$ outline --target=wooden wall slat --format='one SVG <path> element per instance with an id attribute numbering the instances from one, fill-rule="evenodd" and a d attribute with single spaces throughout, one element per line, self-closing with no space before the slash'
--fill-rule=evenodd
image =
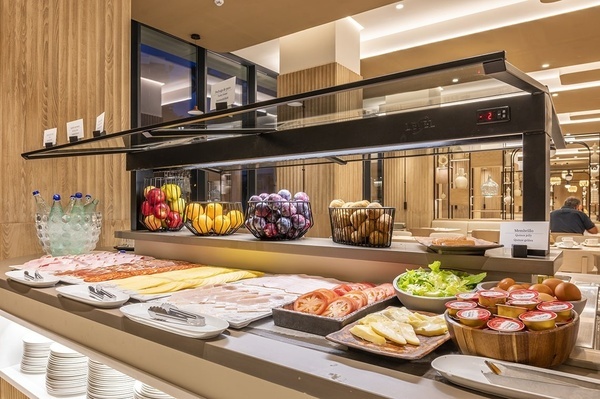
<path id="1" fill-rule="evenodd" d="M 314 226 L 307 235 L 313 237 L 328 237 L 332 234 L 329 221 L 328 205 L 334 198 L 341 198 L 347 201 L 357 201 L 361 199 L 362 185 L 362 171 L 359 161 L 344 166 L 331 164 L 319 165 L 308 165 L 304 167 L 289 167 L 277 169 L 276 185 L 278 189 L 286 188 L 293 192 L 303 190 L 311 197 L 311 204 L 314 221 Z M 362 77 L 341 65 L 336 63 L 333 63 L 278 76 L 278 97 L 306 92 L 317 89 L 360 80 Z M 305 101 L 302 107 L 282 106 L 278 108 L 278 121 L 287 121 L 296 119 L 317 120 L 325 120 L 339 116 L 342 112 L 362 110 L 362 93 L 355 91 Z"/>
<path id="2" fill-rule="evenodd" d="M 0 163 L 4 168 L 0 183 L 4 187 L 0 214 L 0 259 L 41 252 L 41 248 L 37 242 L 33 220 L 35 208 L 30 192 L 38 188 L 49 202 L 56 191 L 66 197 L 77 190 L 99 197 L 104 218 L 103 231 L 99 246 L 111 246 L 115 245 L 114 230 L 129 227 L 129 173 L 125 171 L 124 156 L 117 155 L 63 159 L 24 161 L 19 154 L 41 147 L 43 129 L 58 127 L 58 144 L 66 142 L 66 122 L 83 117 L 86 137 L 91 137 L 97 115 L 106 111 L 105 130 L 109 133 L 129 129 L 130 45 L 131 0 L 99 0 L 95 1 L 45 0 L 34 1 L 15 0 L 2 2 L 0 17 L 0 51 L 4 58 L 0 66 Z"/>

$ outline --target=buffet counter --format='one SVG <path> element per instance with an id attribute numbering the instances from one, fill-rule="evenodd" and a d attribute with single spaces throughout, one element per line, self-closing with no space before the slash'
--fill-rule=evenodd
<path id="1" fill-rule="evenodd" d="M 240 330 L 229 329 L 219 337 L 205 341 L 179 336 L 134 322 L 124 317 L 118 309 L 101 309 L 56 295 L 56 288 L 32 288 L 8 279 L 5 275 L 10 266 L 24 263 L 27 259 L 15 259 L 0 262 L 0 316 L 44 335 L 181 399 L 202 397 L 211 398 L 253 397 L 276 398 L 338 397 L 367 399 L 372 398 L 392 398 L 407 395 L 441 398 L 476 398 L 481 396 L 449 384 L 436 375 L 430 368 L 430 359 L 414 362 L 388 360 L 365 354 L 348 352 L 321 337 L 304 334 L 295 335 L 293 331 L 284 334 L 268 319 Z M 27 391 L 28 387 L 8 377 L 10 382 Z M 443 350 L 448 352 L 453 350 L 452 343 L 447 343 Z M 3 373 L 4 380 L 11 374 Z M 9 342 L 3 338 L 3 346 Z"/>
<path id="2" fill-rule="evenodd" d="M 256 322 L 241 330 L 229 329 L 217 338 L 206 340 L 187 338 L 142 325 L 128 319 L 117 309 L 101 309 L 59 296 L 55 287 L 38 289 L 26 286 L 5 277 L 10 265 L 20 265 L 31 258 L 0 261 L 0 313 L 6 319 L 41 333 L 78 351 L 179 398 L 228 398 L 241 396 L 275 398 L 337 397 L 356 398 L 393 398 L 406 395 L 441 398 L 473 398 L 490 396 L 452 385 L 431 369 L 431 361 L 440 355 L 456 353 L 457 349 L 450 341 L 420 360 L 410 361 L 388 358 L 359 351 L 351 351 L 322 337 L 274 326 L 270 318 Z M 135 252 L 158 257 L 189 260 L 212 264 L 251 268 L 280 273 L 310 273 L 354 280 L 389 281 L 409 266 L 424 265 L 441 259 L 445 266 L 489 271 L 492 275 L 497 271 L 502 274 L 529 275 L 556 270 L 560 264 L 560 251 L 543 258 L 510 259 L 501 248 L 488 251 L 485 256 L 439 255 L 428 252 L 426 248 L 417 243 L 393 244 L 391 248 L 375 249 L 339 245 L 324 239 L 306 239 L 284 242 L 264 242 L 242 234 L 224 238 L 198 237 L 177 233 L 119 232 L 118 237 L 135 240 Z M 589 367 L 587 359 L 598 359 L 596 348 L 582 348 L 580 366 Z M 599 377 L 598 372 L 564 364 L 561 369 L 580 374 Z"/>

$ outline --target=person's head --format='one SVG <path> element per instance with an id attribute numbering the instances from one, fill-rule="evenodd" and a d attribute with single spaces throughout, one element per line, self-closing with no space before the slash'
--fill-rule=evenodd
<path id="1" fill-rule="evenodd" d="M 566 207 L 572 208 L 574 209 L 578 209 L 581 203 L 581 202 L 577 197 L 571 196 L 565 200 L 564 205 Z"/>

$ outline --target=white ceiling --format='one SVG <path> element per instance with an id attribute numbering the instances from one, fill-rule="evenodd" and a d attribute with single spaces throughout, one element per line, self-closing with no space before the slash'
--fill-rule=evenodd
<path id="1" fill-rule="evenodd" d="M 407 49 L 503 27 L 593 7 L 600 6 L 600 0 L 567 0 L 546 4 L 533 0 L 404 0 L 351 16 L 365 29 L 360 31 L 361 49 L 361 59 Z M 279 39 L 275 39 L 233 52 L 243 58 L 277 72 L 279 71 Z M 398 4 L 403 5 L 402 9 L 395 9 Z"/>

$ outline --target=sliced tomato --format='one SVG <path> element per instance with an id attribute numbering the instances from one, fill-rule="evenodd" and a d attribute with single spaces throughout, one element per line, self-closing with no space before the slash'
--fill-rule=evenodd
<path id="1" fill-rule="evenodd" d="M 327 297 L 328 301 L 329 302 L 330 302 L 340 296 L 339 294 L 332 290 L 330 289 L 322 288 L 320 289 L 314 290 L 322 293 Z"/>
<path id="2" fill-rule="evenodd" d="M 348 283 L 347 285 L 351 287 L 352 290 L 365 290 L 363 289 L 374 287 L 374 284 L 368 283 Z"/>
<path id="3" fill-rule="evenodd" d="M 384 289 L 384 290 L 386 293 L 386 297 L 390 297 L 395 295 L 395 291 L 392 284 L 390 283 L 385 283 L 381 284 L 377 287 Z"/>
<path id="4" fill-rule="evenodd" d="M 342 296 L 346 293 L 353 290 L 353 289 L 350 285 L 346 284 L 340 284 L 336 286 L 331 289 L 340 296 Z"/>
<path id="5" fill-rule="evenodd" d="M 356 310 L 354 301 L 350 298 L 341 296 L 330 303 L 322 314 L 322 316 L 337 318 L 345 316 L 351 313 Z"/>
<path id="6" fill-rule="evenodd" d="M 354 300 L 355 301 L 356 309 L 362 308 L 362 307 L 367 305 L 368 301 L 368 299 L 366 295 L 363 291 L 358 290 L 354 290 L 344 294 L 344 297 L 348 297 Z"/>
<path id="7" fill-rule="evenodd" d="M 293 306 L 293 310 L 300 312 L 314 314 L 318 315 L 322 314 L 327 307 L 329 301 L 323 292 L 313 291 L 300 296 L 294 303 Z"/>
<path id="8" fill-rule="evenodd" d="M 362 292 L 367 296 L 368 300 L 368 304 L 374 303 L 374 302 L 378 301 L 382 294 L 381 291 L 383 290 L 379 290 L 376 288 L 373 287 L 365 289 Z"/>

